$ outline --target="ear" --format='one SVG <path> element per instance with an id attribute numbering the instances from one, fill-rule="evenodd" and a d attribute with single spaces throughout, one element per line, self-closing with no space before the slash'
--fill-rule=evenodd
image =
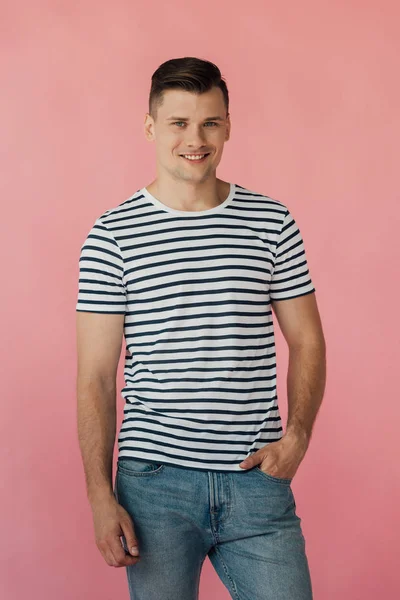
<path id="1" fill-rule="evenodd" d="M 154 120 L 149 113 L 146 113 L 144 123 L 144 130 L 145 136 L 148 141 L 152 141 L 155 139 L 154 124 Z"/>
<path id="2" fill-rule="evenodd" d="M 227 141 L 230 139 L 231 123 L 230 119 L 230 115 L 228 114 L 227 118 L 226 133 L 225 137 L 225 141 Z"/>

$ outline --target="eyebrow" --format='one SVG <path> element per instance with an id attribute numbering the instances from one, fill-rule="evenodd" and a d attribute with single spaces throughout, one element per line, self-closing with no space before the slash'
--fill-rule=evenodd
<path id="1" fill-rule="evenodd" d="M 175 117 L 173 116 L 166 119 L 168 121 L 172 120 L 181 121 L 187 121 L 191 120 L 187 118 Z M 215 117 L 210 117 L 205 119 L 204 121 L 208 121 L 215 120 L 223 121 L 224 120 L 222 117 L 218 116 L 213 116 Z"/>

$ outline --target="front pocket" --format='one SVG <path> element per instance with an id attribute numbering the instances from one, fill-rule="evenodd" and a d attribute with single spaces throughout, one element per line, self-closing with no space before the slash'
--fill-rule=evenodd
<path id="1" fill-rule="evenodd" d="M 255 466 L 255 471 L 263 476 L 269 480 L 273 482 L 282 484 L 286 485 L 290 485 L 290 482 L 291 484 L 293 478 L 279 478 L 271 475 L 265 472 L 258 466 Z"/>
<path id="2" fill-rule="evenodd" d="M 139 459 L 135 458 L 123 457 L 118 459 L 117 464 L 117 471 L 124 474 L 134 476 L 147 476 L 159 473 L 164 467 L 165 465 L 158 463 Z"/>

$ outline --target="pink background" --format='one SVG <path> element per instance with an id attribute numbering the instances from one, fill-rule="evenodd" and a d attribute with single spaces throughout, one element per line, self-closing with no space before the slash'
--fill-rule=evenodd
<path id="1" fill-rule="evenodd" d="M 2 417 L 0 421 L 2 446 L 1 542 L 1 596 L 7 600 L 75 600 L 128 598 L 125 570 L 109 567 L 95 547 L 91 511 L 87 501 L 76 429 L 76 400 L 75 309 L 80 245 L 97 216 L 125 199 L 154 178 L 154 147 L 145 141 L 143 130 L 151 74 L 164 60 L 189 55 L 214 61 L 226 78 L 231 98 L 232 132 L 217 174 L 222 178 L 276 198 L 290 206 L 303 234 L 327 343 L 328 372 L 327 389 L 308 452 L 292 484 L 307 544 L 315 600 L 364 600 L 397 597 L 400 584 L 398 561 L 400 527 L 399 416 L 399 171 L 400 100 L 398 27 L 400 8 L 395 2 L 354 1 L 251 2 L 149 2 L 49 1 L 1 4 L 0 101 L 2 226 Z M 206 559 L 200 587 L 200 599 L 229 599 L 229 594 Z M 277 342 L 280 407 L 286 423 L 286 393 L 287 348 L 278 329 Z M 118 427 L 122 418 L 122 398 L 118 396 Z M 121 363 L 118 384 L 123 386 Z"/>

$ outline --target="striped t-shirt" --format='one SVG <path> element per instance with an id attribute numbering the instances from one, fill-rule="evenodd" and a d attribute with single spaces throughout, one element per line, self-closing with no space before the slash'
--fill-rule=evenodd
<path id="1" fill-rule="evenodd" d="M 184 211 L 171 208 L 160 202 L 144 187 L 117 206 L 106 211 L 96 220 L 81 248 L 79 263 L 79 286 L 76 311 L 124 314 L 124 334 L 126 345 L 123 388 L 124 414 L 118 437 L 118 457 L 129 457 L 150 462 L 211 471 L 242 471 L 238 464 L 265 445 L 280 439 L 283 433 L 277 398 L 275 341 L 271 303 L 315 292 L 309 272 L 302 235 L 289 209 L 280 201 L 231 183 L 228 198 L 217 206 L 203 211 Z"/>

